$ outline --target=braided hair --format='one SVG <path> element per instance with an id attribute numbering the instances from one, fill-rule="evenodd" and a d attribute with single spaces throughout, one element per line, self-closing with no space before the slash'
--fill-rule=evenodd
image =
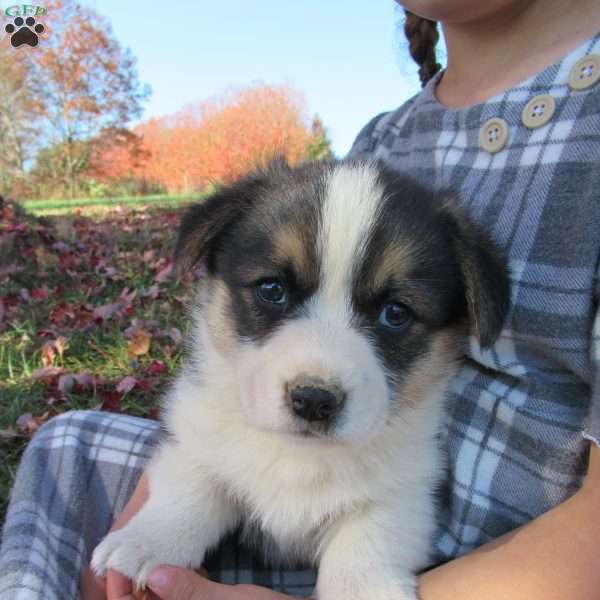
<path id="1" fill-rule="evenodd" d="M 419 16 L 405 9 L 406 17 L 404 27 L 404 31 L 409 44 L 409 49 L 411 56 L 419 66 L 419 75 L 421 83 L 423 87 L 435 74 L 441 70 L 441 66 L 436 59 L 436 45 L 439 39 L 439 34 L 436 22 Z"/>

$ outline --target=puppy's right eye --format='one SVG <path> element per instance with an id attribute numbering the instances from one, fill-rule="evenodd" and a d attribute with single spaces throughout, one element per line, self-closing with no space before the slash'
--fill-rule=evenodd
<path id="1" fill-rule="evenodd" d="M 255 288 L 257 297 L 263 302 L 271 304 L 282 305 L 286 303 L 287 297 L 285 287 L 281 280 L 274 278 L 266 279 L 258 283 Z"/>
<path id="2" fill-rule="evenodd" d="M 412 315 L 410 309 L 404 304 L 397 302 L 390 302 L 384 306 L 379 316 L 379 323 L 388 328 L 397 330 L 402 329 L 408 326 L 412 319 Z"/>

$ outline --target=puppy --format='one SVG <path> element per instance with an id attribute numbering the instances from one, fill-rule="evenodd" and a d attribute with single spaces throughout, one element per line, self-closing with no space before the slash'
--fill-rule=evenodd
<path id="1" fill-rule="evenodd" d="M 159 564 L 199 567 L 207 551 L 238 526 L 263 533 L 279 559 L 318 564 L 317 594 L 321 600 L 415 600 L 417 570 L 426 566 L 434 527 L 434 488 L 444 465 L 437 441 L 444 413 L 444 392 L 470 333 L 485 348 L 498 337 L 510 301 L 506 265 L 483 235 L 444 195 L 433 193 L 375 163 L 333 162 L 290 167 L 280 163 L 223 189 L 189 210 L 182 222 L 174 258 L 181 273 L 204 261 L 207 273 L 192 307 L 191 355 L 165 399 L 163 417 L 168 432 L 149 467 L 150 495 L 148 501 L 124 528 L 108 535 L 94 551 L 92 564 L 98 574 L 114 568 L 143 586 L 150 571 Z"/>

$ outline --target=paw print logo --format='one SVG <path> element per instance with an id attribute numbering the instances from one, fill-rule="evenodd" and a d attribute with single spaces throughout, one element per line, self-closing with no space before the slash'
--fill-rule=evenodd
<path id="1" fill-rule="evenodd" d="M 14 20 L 14 24 L 7 24 L 5 27 L 5 31 L 11 36 L 10 39 L 11 45 L 16 48 L 25 44 L 34 47 L 38 45 L 39 37 L 46 29 L 42 23 L 36 23 L 34 17 L 29 17 L 25 20 L 21 17 L 16 17 Z"/>

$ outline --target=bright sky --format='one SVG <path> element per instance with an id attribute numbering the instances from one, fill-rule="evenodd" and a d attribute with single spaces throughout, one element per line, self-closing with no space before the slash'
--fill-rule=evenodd
<path id="1" fill-rule="evenodd" d="M 288 84 L 304 93 L 310 113 L 319 113 L 328 129 L 336 153 L 341 156 L 347 152 L 360 128 L 378 113 L 394 108 L 419 90 L 416 71 L 410 63 L 403 37 L 396 31 L 399 15 L 393 0 L 253 0 L 154 2 L 138 0 L 86 0 L 88 4 L 110 20 L 117 38 L 138 57 L 140 80 L 151 85 L 153 92 L 143 118 L 171 113 L 191 102 L 214 97 L 230 87 L 250 84 L 259 81 L 269 84 Z"/>

